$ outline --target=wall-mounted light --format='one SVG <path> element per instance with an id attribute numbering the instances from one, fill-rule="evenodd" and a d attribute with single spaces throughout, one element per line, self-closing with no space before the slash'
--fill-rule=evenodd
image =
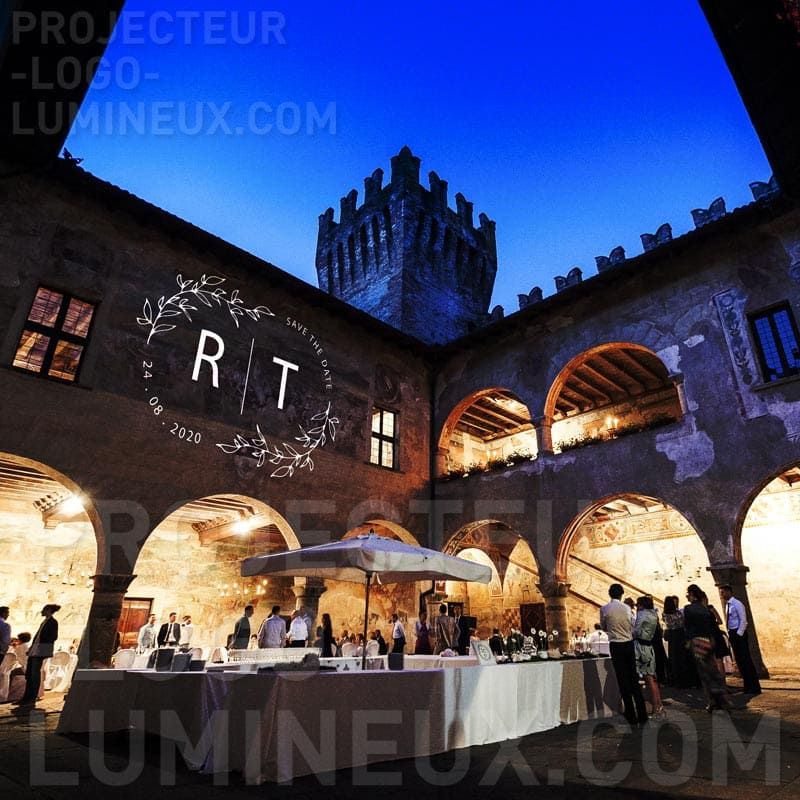
<path id="1" fill-rule="evenodd" d="M 42 515 L 42 519 L 45 529 L 53 529 L 62 523 L 73 521 L 85 513 L 85 499 L 80 495 L 70 493 L 58 495 L 49 495 L 33 503 Z"/>

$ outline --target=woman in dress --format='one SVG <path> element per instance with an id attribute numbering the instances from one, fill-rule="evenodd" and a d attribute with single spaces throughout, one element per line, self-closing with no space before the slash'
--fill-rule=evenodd
<path id="1" fill-rule="evenodd" d="M 724 679 L 718 668 L 715 653 L 714 631 L 717 626 L 713 617 L 707 606 L 703 602 L 704 593 L 697 585 L 691 584 L 687 589 L 687 597 L 689 604 L 683 609 L 685 635 L 690 642 L 691 650 L 698 673 L 708 701 L 707 710 L 710 712 L 716 709 L 730 708 L 730 704 Z"/>
<path id="2" fill-rule="evenodd" d="M 418 620 L 415 624 L 416 641 L 415 646 L 414 653 L 420 655 L 431 655 L 433 651 L 430 639 L 430 632 L 427 621 L 427 611 L 422 611 L 419 616 Z"/>
<path id="3" fill-rule="evenodd" d="M 321 657 L 333 657 L 334 651 L 334 643 L 331 618 L 328 613 L 323 613 L 322 616 Z"/>
<path id="4" fill-rule="evenodd" d="M 663 718 L 665 714 L 660 693 L 660 689 L 656 676 L 656 657 L 653 645 L 653 641 L 659 626 L 658 616 L 654 608 L 652 597 L 645 596 L 637 598 L 637 614 L 633 630 L 636 665 L 638 674 L 643 677 L 650 694 L 653 719 Z"/>
<path id="5" fill-rule="evenodd" d="M 680 688 L 689 688 L 690 683 L 686 666 L 687 654 L 685 643 L 684 625 L 682 612 L 678 607 L 677 598 L 673 596 L 667 596 L 664 600 L 664 610 L 662 616 L 664 631 L 664 637 L 668 645 L 668 653 L 669 669 L 673 686 Z"/>
<path id="6" fill-rule="evenodd" d="M 702 598 L 702 602 L 708 609 L 712 616 L 715 625 L 713 633 L 714 647 L 714 654 L 717 661 L 718 669 L 724 682 L 726 678 L 723 659 L 732 655 L 726 637 L 722 629 L 723 621 L 718 611 L 709 602 L 707 595 L 703 593 Z"/>

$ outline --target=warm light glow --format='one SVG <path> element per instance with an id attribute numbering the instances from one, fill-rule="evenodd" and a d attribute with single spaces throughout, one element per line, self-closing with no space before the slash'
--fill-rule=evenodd
<path id="1" fill-rule="evenodd" d="M 84 512 L 84 501 L 79 495 L 71 495 L 62 502 L 59 507 L 59 513 L 68 516 L 74 516 Z"/>
<path id="2" fill-rule="evenodd" d="M 246 534 L 258 527 L 260 523 L 259 522 L 256 515 L 251 515 L 251 516 L 241 519 L 232 524 L 231 529 L 235 534 Z"/>

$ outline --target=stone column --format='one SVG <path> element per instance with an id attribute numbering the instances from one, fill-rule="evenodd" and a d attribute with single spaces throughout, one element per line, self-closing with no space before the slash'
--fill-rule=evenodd
<path id="1" fill-rule="evenodd" d="M 552 419 L 542 416 L 532 420 L 537 439 L 537 451 L 539 455 L 553 454 L 552 433 Z"/>
<path id="2" fill-rule="evenodd" d="M 543 581 L 537 585 L 545 601 L 545 616 L 548 635 L 554 630 L 559 631 L 557 645 L 560 651 L 568 650 L 570 637 L 566 601 L 571 584 L 553 579 L 549 581 Z"/>
<path id="3" fill-rule="evenodd" d="M 749 567 L 738 563 L 729 563 L 725 564 L 713 565 L 707 568 L 712 574 L 717 587 L 728 584 L 732 587 L 733 595 L 745 605 L 748 623 L 748 642 L 754 665 L 760 678 L 769 678 L 769 673 L 764 664 L 759 645 L 755 622 L 749 600 L 746 577 Z M 725 605 L 720 598 L 721 605 L 720 614 L 725 620 Z"/>
<path id="4" fill-rule="evenodd" d="M 112 654 L 113 655 L 123 600 L 129 586 L 136 576 L 128 574 L 97 574 L 92 577 L 94 583 L 92 604 L 90 609 L 88 622 L 83 635 L 78 652 L 79 666 L 86 667 L 96 664 L 109 665 Z"/>
<path id="5" fill-rule="evenodd" d="M 316 621 L 318 614 L 320 597 L 327 589 L 322 579 L 318 578 L 295 578 L 292 590 L 296 599 L 295 608 L 304 607 L 308 616 L 311 621 L 311 628 L 309 635 L 311 641 L 315 640 Z"/>

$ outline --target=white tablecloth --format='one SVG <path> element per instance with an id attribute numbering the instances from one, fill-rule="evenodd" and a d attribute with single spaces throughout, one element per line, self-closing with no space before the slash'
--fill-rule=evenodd
<path id="1" fill-rule="evenodd" d="M 243 673 L 161 673 L 109 670 L 77 671 L 57 727 L 60 733 L 141 729 L 185 745 L 181 750 L 190 768 L 207 772 L 241 771 L 248 782 L 272 781 L 382 761 L 428 755 L 462 747 L 485 744 L 547 730 L 564 723 L 616 714 L 619 697 L 610 659 L 457 668 L 453 669 L 351 672 L 247 674 Z"/>

